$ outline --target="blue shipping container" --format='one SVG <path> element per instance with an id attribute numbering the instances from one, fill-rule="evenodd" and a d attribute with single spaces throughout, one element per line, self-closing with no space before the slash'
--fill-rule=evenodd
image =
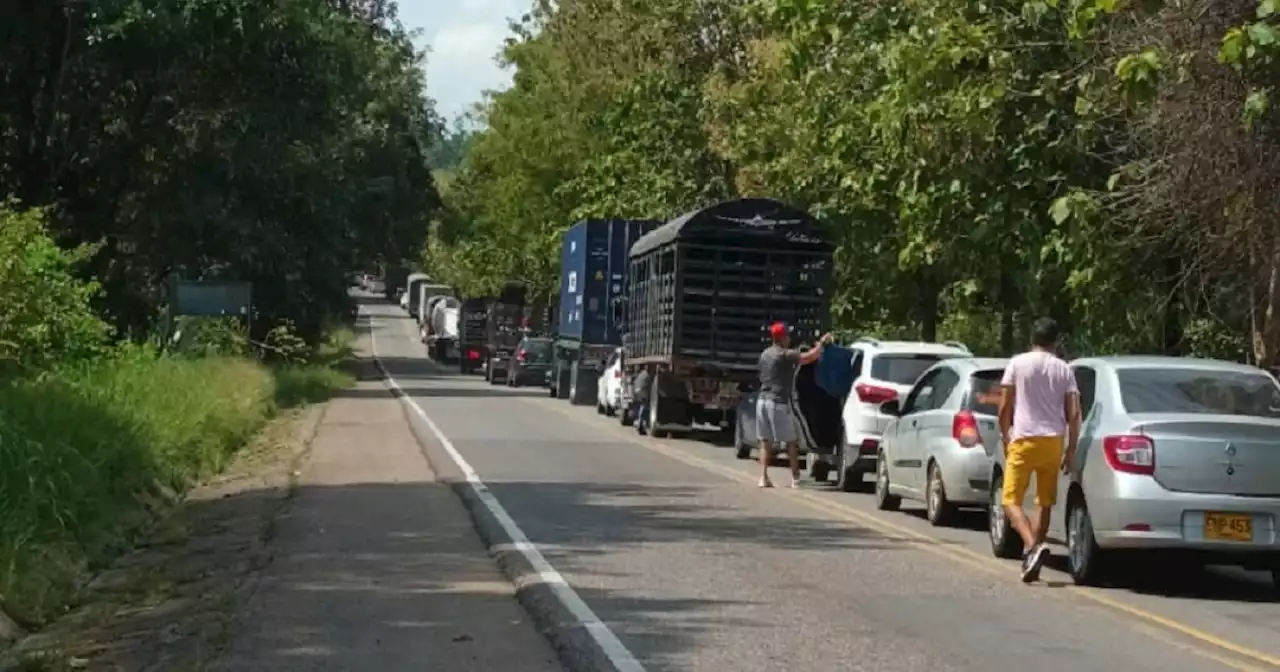
<path id="1" fill-rule="evenodd" d="M 621 345 L 622 324 L 615 324 L 613 303 L 625 296 L 628 254 L 633 243 L 662 222 L 643 220 L 585 220 L 577 223 L 565 233 L 562 243 L 559 311 L 557 332 L 559 337 L 599 345 Z"/>

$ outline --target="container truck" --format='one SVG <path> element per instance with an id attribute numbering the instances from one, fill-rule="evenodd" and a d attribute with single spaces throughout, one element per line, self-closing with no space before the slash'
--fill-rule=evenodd
<path id="1" fill-rule="evenodd" d="M 656 228 L 661 222 L 649 220 L 579 220 L 563 235 L 562 242 L 560 287 L 552 373 L 550 379 L 551 396 L 569 400 L 572 405 L 595 404 L 598 378 L 608 358 L 622 342 L 622 323 L 613 306 L 625 296 L 628 250 L 641 236 Z"/>
<path id="2" fill-rule="evenodd" d="M 829 327 L 832 248 L 813 216 L 772 199 L 730 200 L 682 215 L 638 239 L 629 252 L 624 369 L 628 388 L 641 367 L 653 370 L 648 422 L 650 433 L 656 437 L 692 430 L 695 424 L 712 424 L 728 430 L 734 427 L 735 413 L 741 397 L 758 387 L 758 358 L 768 344 L 767 325 L 780 320 L 791 327 L 793 345 L 814 344 Z"/>

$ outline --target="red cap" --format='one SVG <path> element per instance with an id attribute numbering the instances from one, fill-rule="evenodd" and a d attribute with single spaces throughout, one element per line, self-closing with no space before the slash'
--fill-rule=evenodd
<path id="1" fill-rule="evenodd" d="M 770 325 L 769 330 L 770 336 L 775 339 L 779 339 L 787 334 L 787 328 L 785 324 L 781 322 L 776 322 Z"/>

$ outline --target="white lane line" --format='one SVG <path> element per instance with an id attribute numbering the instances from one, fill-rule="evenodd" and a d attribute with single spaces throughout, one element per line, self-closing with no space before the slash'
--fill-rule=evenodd
<path id="1" fill-rule="evenodd" d="M 372 353 L 383 372 L 389 385 L 400 394 L 398 395 L 425 424 L 464 476 L 469 487 L 502 527 L 511 543 L 498 546 L 518 551 L 530 564 L 539 577 L 539 582 L 546 584 L 556 597 L 600 647 L 618 672 L 644 672 L 644 668 L 635 657 L 547 560 L 512 518 L 476 472 L 419 404 L 409 396 L 387 370 L 382 367 L 372 322 L 373 315 L 364 313 L 369 320 L 369 331 Z"/>

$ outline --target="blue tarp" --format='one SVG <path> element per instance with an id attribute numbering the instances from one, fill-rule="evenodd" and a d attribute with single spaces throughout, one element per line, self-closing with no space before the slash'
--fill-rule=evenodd
<path id="1" fill-rule="evenodd" d="M 837 399 L 843 400 L 849 392 L 853 384 L 852 362 L 854 353 L 852 349 L 833 344 L 825 347 L 816 365 L 815 378 L 818 385 L 828 394 Z"/>

